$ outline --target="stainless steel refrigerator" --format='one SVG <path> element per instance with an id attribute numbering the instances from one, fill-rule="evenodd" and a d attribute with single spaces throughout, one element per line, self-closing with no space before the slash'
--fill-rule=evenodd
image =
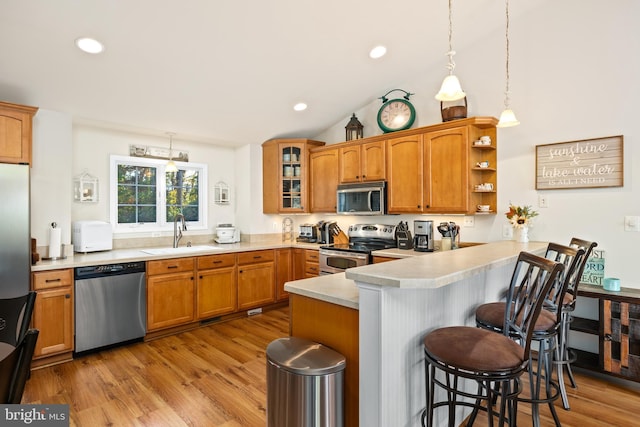
<path id="1" fill-rule="evenodd" d="M 30 289 L 31 250 L 30 238 L 30 193 L 29 178 L 30 174 L 29 165 L 7 164 L 0 163 L 0 298 L 10 298 L 26 294 Z"/>

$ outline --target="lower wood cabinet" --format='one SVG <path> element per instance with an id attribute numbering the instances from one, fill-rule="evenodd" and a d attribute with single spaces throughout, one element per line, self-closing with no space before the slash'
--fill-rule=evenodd
<path id="1" fill-rule="evenodd" d="M 254 308 L 275 302 L 275 254 L 274 250 L 258 251 L 246 252 L 238 254 L 238 309 L 242 310 Z"/>
<path id="2" fill-rule="evenodd" d="M 316 277 L 320 275 L 319 266 L 319 250 L 307 249 L 305 251 L 305 278 Z"/>
<path id="3" fill-rule="evenodd" d="M 194 290 L 195 286 L 194 273 L 194 258 L 177 258 L 157 261 L 148 261 L 147 266 L 147 328 L 148 332 L 188 323 L 194 320 Z M 157 274 L 161 272 L 170 272 L 163 274 Z"/>
<path id="4" fill-rule="evenodd" d="M 292 248 L 292 264 L 293 262 L 292 271 L 293 280 L 305 279 L 306 259 L 306 250 L 301 248 Z"/>
<path id="5" fill-rule="evenodd" d="M 73 269 L 36 272 L 32 273 L 32 287 L 37 293 L 32 319 L 33 328 L 40 330 L 33 358 L 37 359 L 65 353 L 71 353 L 74 348 L 74 330 L 73 279 Z"/>
<path id="6" fill-rule="evenodd" d="M 220 255 L 216 255 L 197 257 L 197 288 L 196 295 L 197 319 L 201 320 L 235 312 L 237 309 L 237 279 L 236 258 L 235 254 L 224 254 Z"/>
<path id="7" fill-rule="evenodd" d="M 284 288 L 285 283 L 292 280 L 293 274 L 293 253 L 291 248 L 275 249 L 276 263 L 276 300 L 279 301 L 289 299 L 289 293 Z"/>

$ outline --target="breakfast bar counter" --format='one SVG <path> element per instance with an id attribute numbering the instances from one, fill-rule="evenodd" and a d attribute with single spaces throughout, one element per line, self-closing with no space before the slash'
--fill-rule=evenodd
<path id="1" fill-rule="evenodd" d="M 511 241 L 501 241 L 450 251 L 438 252 L 350 269 L 343 274 L 287 283 L 284 288 L 293 294 L 346 306 L 347 299 L 354 299 L 353 289 L 357 287 L 357 304 L 359 323 L 359 426 L 420 426 L 420 412 L 424 407 L 424 373 L 422 339 L 427 332 L 436 328 L 453 325 L 475 326 L 475 308 L 482 303 L 503 299 L 518 255 L 522 250 L 542 256 L 548 244 L 544 242 L 519 243 Z M 446 425 L 445 410 L 435 416 L 435 425 Z M 456 413 L 457 424 L 467 415 L 464 407 Z M 344 299 L 342 293 L 350 296 Z"/>

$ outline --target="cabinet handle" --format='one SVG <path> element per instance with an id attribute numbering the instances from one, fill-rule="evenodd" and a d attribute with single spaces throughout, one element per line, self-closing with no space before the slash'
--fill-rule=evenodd
<path id="1" fill-rule="evenodd" d="M 262 256 L 253 256 L 253 259 L 258 259 L 262 258 Z"/>
<path id="2" fill-rule="evenodd" d="M 362 178 L 363 180 L 366 179 L 366 175 L 362 175 Z"/>
<path id="3" fill-rule="evenodd" d="M 200 277 L 198 278 L 203 279 L 203 276 L 201 275 L 198 276 Z"/>
<path id="4" fill-rule="evenodd" d="M 60 282 L 62 280 L 59 278 L 55 279 L 46 279 L 45 282 L 48 283 L 56 282 Z"/>
<path id="5" fill-rule="evenodd" d="M 243 273 L 243 270 L 239 270 L 239 273 Z"/>
<path id="6" fill-rule="evenodd" d="M 417 205 L 417 208 L 421 208 L 421 205 Z"/>
<path id="7" fill-rule="evenodd" d="M 169 269 L 174 269 L 179 267 L 175 265 L 171 265 L 166 267 Z"/>
<path id="8" fill-rule="evenodd" d="M 71 297 L 71 295 L 69 294 L 65 294 L 65 299 L 70 299 Z"/>
<path id="9" fill-rule="evenodd" d="M 604 341 L 612 341 L 613 339 L 611 335 L 612 334 L 605 334 L 604 339 L 603 337 Z"/>
<path id="10" fill-rule="evenodd" d="M 218 261 L 213 261 L 212 263 L 214 264 L 218 264 L 223 262 L 220 260 L 216 260 Z"/>

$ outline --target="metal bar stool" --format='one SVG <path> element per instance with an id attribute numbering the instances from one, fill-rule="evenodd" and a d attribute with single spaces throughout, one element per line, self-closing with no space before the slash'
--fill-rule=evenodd
<path id="1" fill-rule="evenodd" d="M 444 406 L 448 407 L 449 426 L 455 426 L 455 411 L 457 406 L 472 407 L 473 411 L 468 425 L 472 425 L 479 410 L 487 412 L 489 426 L 493 425 L 493 417 L 498 415 L 500 426 L 507 421 L 511 427 L 516 425 L 517 397 L 521 390 L 520 377 L 529 364 L 534 325 L 540 315 L 544 301 L 559 274 L 565 267 L 560 263 L 522 251 L 518 257 L 510 283 L 507 301 L 512 308 L 504 318 L 504 335 L 478 328 L 463 326 L 439 328 L 427 334 L 424 339 L 426 402 L 421 418 L 423 426 L 432 427 L 435 409 Z M 446 400 L 435 402 L 436 386 L 446 391 Z M 460 379 L 473 380 L 477 385 L 477 392 L 469 391 L 465 386 L 468 382 Z M 499 413 L 493 410 L 494 394 L 500 401 Z M 514 340 L 514 335 L 520 339 Z"/>
<path id="2" fill-rule="evenodd" d="M 555 356 L 553 363 L 557 365 L 558 382 L 562 399 L 563 407 L 566 411 L 570 409 L 563 373 L 566 369 L 572 388 L 578 388 L 571 369 L 571 365 L 576 359 L 575 353 L 569 349 L 569 342 L 568 344 L 570 324 L 572 320 L 572 313 L 575 309 L 578 287 L 588 260 L 597 243 L 573 237 L 570 242 L 570 246 L 583 249 L 585 253 L 581 263 L 577 267 L 575 271 L 575 278 L 571 280 L 564 298 L 561 309 L 561 319 Z"/>
<path id="3" fill-rule="evenodd" d="M 556 425 L 560 427 L 560 421 L 555 410 L 553 403 L 560 395 L 560 386 L 552 380 L 553 366 L 553 357 L 557 347 L 556 342 L 561 322 L 561 314 L 557 307 L 561 305 L 568 287 L 571 280 L 575 280 L 575 273 L 578 265 L 582 262 L 584 255 L 584 250 L 551 243 L 547 247 L 545 258 L 563 264 L 564 270 L 557 278 L 545 298 L 542 312 L 534 326 L 532 339 L 538 343 L 537 357 L 533 354 L 529 361 L 528 368 L 530 391 L 529 397 L 518 396 L 518 401 L 532 404 L 532 418 L 534 427 L 539 425 L 539 405 L 544 403 L 548 404 Z M 495 302 L 481 305 L 476 309 L 476 326 L 494 332 L 504 333 L 504 320 L 509 304 L 505 302 Z M 513 339 L 520 339 L 519 335 L 513 335 Z"/>

